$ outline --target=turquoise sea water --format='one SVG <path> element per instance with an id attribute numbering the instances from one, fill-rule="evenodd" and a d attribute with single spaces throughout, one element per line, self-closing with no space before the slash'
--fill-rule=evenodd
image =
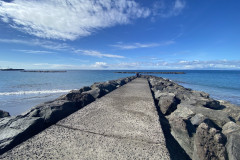
<path id="1" fill-rule="evenodd" d="M 95 82 L 100 82 L 104 81 L 117 79 L 123 77 L 131 76 L 134 74 L 122 74 L 114 73 L 114 71 L 98 71 L 76 70 L 71 70 L 73 71 L 50 73 L 27 72 L 11 71 L 0 71 L 0 109 L 10 112 L 11 115 L 16 115 L 26 111 L 32 107 L 40 103 L 57 98 L 59 96 L 68 92 L 73 89 L 78 89 L 84 86 L 88 86 Z M 186 87 L 191 89 L 204 91 L 210 94 L 211 98 L 227 100 L 237 105 L 240 105 L 240 71 L 196 71 L 192 70 L 190 71 L 183 71 L 187 74 L 172 74 L 174 75 L 166 74 L 154 74 L 157 76 L 168 78 Z"/>

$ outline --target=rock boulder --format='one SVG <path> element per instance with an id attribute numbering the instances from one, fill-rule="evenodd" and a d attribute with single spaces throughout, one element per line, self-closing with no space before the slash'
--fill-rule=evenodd
<path id="1" fill-rule="evenodd" d="M 22 142 L 28 138 L 34 135 L 39 132 L 44 128 L 43 123 L 43 119 L 39 117 L 30 117 L 18 116 L 16 117 L 8 117 L 0 119 L 0 154 L 1 154 L 12 147 Z"/>
<path id="2" fill-rule="evenodd" d="M 233 132 L 229 134 L 228 133 L 227 140 L 228 140 L 226 146 L 228 154 L 229 160 L 239 160 L 240 158 L 240 131 L 236 131 L 238 132 Z"/>
<path id="3" fill-rule="evenodd" d="M 79 109 L 75 104 L 75 103 L 70 101 L 64 100 L 60 100 L 56 101 L 52 101 L 46 102 L 43 104 L 41 104 L 33 108 L 28 112 L 24 115 L 30 117 L 39 117 L 43 119 L 46 126 L 48 126 L 55 123 L 65 117 L 78 110 Z"/>
<path id="4" fill-rule="evenodd" d="M 8 112 L 1 110 L 0 111 L 0 118 L 9 117 L 10 115 Z"/>
<path id="5" fill-rule="evenodd" d="M 214 128 L 210 127 L 205 123 L 201 123 L 197 129 L 196 134 L 194 138 L 194 150 L 193 159 L 196 160 L 210 160 L 208 159 L 215 160 L 227 160 L 227 153 L 225 148 L 225 144 L 226 140 L 224 135 L 220 132 Z"/>
<path id="6" fill-rule="evenodd" d="M 239 160 L 240 158 L 240 130 L 240 126 L 233 122 L 229 122 L 225 124 L 222 129 L 223 129 L 222 132 L 224 134 L 227 136 L 227 142 L 226 147 L 229 159 L 230 160 Z"/>
<path id="7" fill-rule="evenodd" d="M 168 115 L 173 112 L 173 111 L 177 109 L 178 101 L 175 97 L 176 96 L 172 93 L 166 93 L 168 94 L 164 94 L 159 97 L 159 101 L 158 104 L 160 108 L 160 109 L 164 115 Z"/>

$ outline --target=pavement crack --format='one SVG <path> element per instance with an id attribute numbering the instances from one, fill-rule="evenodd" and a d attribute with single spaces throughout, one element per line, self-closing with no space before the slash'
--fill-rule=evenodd
<path id="1" fill-rule="evenodd" d="M 56 126 L 63 127 L 65 128 L 79 131 L 91 134 L 98 135 L 110 138 L 114 138 L 124 140 L 124 139 L 127 140 L 135 141 L 143 143 L 151 144 L 156 145 L 161 145 L 162 143 L 155 142 L 151 141 L 136 139 L 131 138 L 122 136 L 119 136 L 107 134 L 99 133 L 95 132 L 82 129 L 72 127 L 59 124 L 55 124 Z"/>

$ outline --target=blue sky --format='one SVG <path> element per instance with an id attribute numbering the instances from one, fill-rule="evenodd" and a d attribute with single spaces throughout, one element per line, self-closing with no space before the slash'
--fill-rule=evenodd
<path id="1" fill-rule="evenodd" d="M 14 68 L 37 69 L 159 69 L 240 69 L 240 0 L 117 0 L 30 0 L 0 0 L 0 67 L 5 68 L 9 67 Z"/>

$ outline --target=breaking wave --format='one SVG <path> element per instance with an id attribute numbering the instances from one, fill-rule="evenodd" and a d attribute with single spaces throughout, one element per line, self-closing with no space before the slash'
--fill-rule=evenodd
<path id="1" fill-rule="evenodd" d="M 57 90 L 47 90 L 33 91 L 24 91 L 10 92 L 0 92 L 0 96 L 15 95 L 21 95 L 36 94 L 45 94 L 60 93 L 66 93 L 72 91 L 70 90 L 59 90 L 55 89 Z"/>

